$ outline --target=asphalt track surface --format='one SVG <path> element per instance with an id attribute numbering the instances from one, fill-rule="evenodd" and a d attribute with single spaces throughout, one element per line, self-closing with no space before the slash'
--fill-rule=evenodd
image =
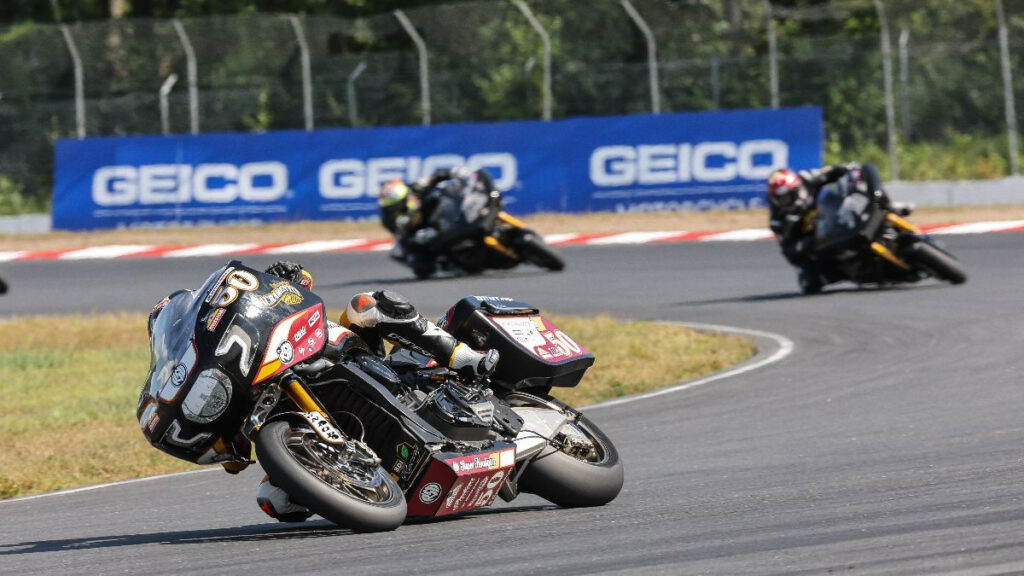
<path id="1" fill-rule="evenodd" d="M 557 313 L 610 312 L 621 317 L 700 322 L 752 328 L 785 335 L 796 344 L 793 353 L 778 363 L 680 392 L 588 411 L 617 444 L 625 464 L 626 484 L 618 499 L 601 508 L 565 510 L 528 495 L 485 511 L 436 522 L 408 524 L 391 533 L 360 535 L 315 519 L 302 525 L 273 524 L 253 504 L 259 470 L 236 477 L 213 471 L 0 504 L 0 574 L 597 574 L 996 574 L 1024 572 L 1024 361 L 1020 360 L 1024 342 L 1024 233 L 946 238 L 972 277 L 961 288 L 932 283 L 891 290 L 836 289 L 816 298 L 795 297 L 795 280 L 770 242 L 564 248 L 567 272 L 547 275 L 524 269 L 480 278 L 415 282 L 382 254 L 341 254 L 305 258 L 327 302 L 343 303 L 355 291 L 384 286 L 403 291 L 424 310 L 437 314 L 465 293 L 513 295 Z M 0 313 L 144 309 L 175 286 L 195 286 L 225 258 L 210 259 L 11 263 L 3 267 L 13 291 L 0 300 Z M 764 340 L 762 354 L 772 354 L 773 342 Z M 246 261 L 266 265 L 267 256 Z"/>

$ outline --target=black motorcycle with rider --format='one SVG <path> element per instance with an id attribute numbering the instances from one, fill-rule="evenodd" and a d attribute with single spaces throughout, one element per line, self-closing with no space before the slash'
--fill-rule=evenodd
<path id="1" fill-rule="evenodd" d="M 576 386 L 594 361 L 593 355 L 528 304 L 507 297 L 471 296 L 458 301 L 436 325 L 422 317 L 405 298 L 389 290 L 354 295 L 337 323 L 327 320 L 324 301 L 312 291 L 312 276 L 295 263 L 278 262 L 264 272 L 233 261 L 213 272 L 199 289 L 176 291 L 155 306 L 149 318 L 151 365 L 140 395 L 135 417 L 150 444 L 172 456 L 200 464 L 219 464 L 233 474 L 252 464 L 253 448 L 266 475 L 257 490 L 257 503 L 266 514 L 285 522 L 303 521 L 313 513 L 356 531 L 394 530 L 409 517 L 439 517 L 489 506 L 498 496 L 508 501 L 527 491 L 564 507 L 600 506 L 616 498 L 623 484 L 623 468 L 614 445 L 586 415 L 551 396 L 551 388 Z"/>
<path id="2" fill-rule="evenodd" d="M 558 271 L 564 269 L 564 262 L 539 235 L 519 220 L 503 210 L 502 196 L 490 175 L 484 169 L 472 170 L 464 167 L 455 169 L 439 169 L 429 176 L 411 183 L 393 179 L 382 186 L 379 196 L 381 222 L 395 238 L 395 245 L 391 252 L 391 258 L 410 267 L 418 278 L 427 278 L 441 271 L 453 273 L 476 274 L 488 269 L 510 269 L 522 263 L 530 263 L 549 270 Z"/>
<path id="3" fill-rule="evenodd" d="M 785 257 L 798 271 L 798 283 L 803 294 L 819 294 L 826 285 L 842 281 L 850 281 L 862 285 L 882 285 L 918 281 L 930 277 L 956 284 L 964 283 L 968 277 L 961 264 L 932 238 L 906 219 L 912 211 L 912 206 L 892 201 L 884 190 L 876 167 L 872 164 L 851 163 L 798 172 L 787 169 L 776 170 L 768 179 L 767 199 L 770 209 L 770 227 L 777 239 Z"/>

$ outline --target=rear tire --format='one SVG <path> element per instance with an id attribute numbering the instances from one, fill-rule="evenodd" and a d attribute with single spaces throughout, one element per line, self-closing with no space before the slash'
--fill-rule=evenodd
<path id="1" fill-rule="evenodd" d="M 554 271 L 560 271 L 564 269 L 565 265 L 564 260 L 557 254 L 552 249 L 540 236 L 531 231 L 527 231 L 522 237 L 519 243 L 519 249 L 525 260 L 539 267 Z"/>
<path id="2" fill-rule="evenodd" d="M 542 453 L 529 463 L 518 483 L 520 490 L 537 495 L 561 507 L 586 507 L 603 505 L 614 499 L 620 492 L 624 482 L 624 470 L 615 447 L 603 432 L 587 418 L 581 415 L 577 423 L 568 422 L 565 426 L 572 426 L 593 444 L 596 454 L 589 460 L 573 455 L 549 445 Z M 559 404 L 555 401 L 545 398 L 546 402 L 524 402 L 514 399 L 515 405 L 527 405 L 544 406 L 548 403 Z M 517 395 L 521 400 L 526 395 Z"/>
<path id="3" fill-rule="evenodd" d="M 951 255 L 936 246 L 923 241 L 915 244 L 910 250 L 911 260 L 925 269 L 938 279 L 950 282 L 955 285 L 964 283 L 967 279 L 966 272 L 960 263 Z"/>
<path id="4" fill-rule="evenodd" d="M 322 441 L 309 426 L 296 425 L 286 420 L 277 420 L 264 425 L 255 438 L 256 453 L 260 463 L 274 484 L 284 490 L 291 499 L 338 525 L 362 532 L 393 531 L 405 521 L 407 507 L 401 489 L 383 468 L 340 458 L 344 449 Z"/>

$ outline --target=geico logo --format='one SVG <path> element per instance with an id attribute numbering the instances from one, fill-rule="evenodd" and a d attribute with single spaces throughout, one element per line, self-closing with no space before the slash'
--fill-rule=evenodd
<path id="1" fill-rule="evenodd" d="M 243 164 L 239 166 L 224 163 L 192 165 L 180 164 L 167 164 L 135 166 L 111 166 L 100 168 L 94 173 L 92 185 L 92 198 L 97 205 L 106 206 L 169 204 L 187 203 L 193 200 L 202 203 L 228 203 L 238 199 L 251 202 L 270 202 L 280 199 L 288 191 L 288 169 L 283 163 L 271 161 Z"/>
<path id="2" fill-rule="evenodd" d="M 739 144 L 731 142 L 705 142 L 694 145 L 685 143 L 630 146 L 606 146 L 595 149 L 590 158 L 590 179 L 595 186 L 618 186 L 663 184 L 687 182 L 723 182 L 737 179 L 756 180 L 766 179 L 775 169 L 787 166 L 789 149 L 784 140 L 750 140 Z"/>
<path id="3" fill-rule="evenodd" d="M 375 197 L 383 184 L 392 179 L 400 179 L 404 181 L 413 181 L 438 169 L 466 166 L 473 170 L 484 168 L 492 176 L 498 189 L 507 190 L 513 187 L 518 176 L 516 159 L 511 153 L 482 153 L 466 157 L 455 154 L 445 154 L 426 157 L 387 157 L 364 160 L 358 159 L 338 159 L 328 161 L 321 165 L 319 172 L 319 191 L 321 196 L 328 199 L 353 199 L 365 197 Z"/>

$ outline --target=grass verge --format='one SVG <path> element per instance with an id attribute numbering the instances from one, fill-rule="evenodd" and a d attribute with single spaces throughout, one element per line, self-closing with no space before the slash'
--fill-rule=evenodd
<path id="1" fill-rule="evenodd" d="M 8 498 L 98 483 L 198 468 L 159 452 L 147 444 L 133 415 L 148 361 L 145 315 L 136 313 L 61 316 L 28 316 L 0 320 L 0 394 L 5 400 L 0 416 L 0 498 Z M 593 352 L 598 359 L 578 388 L 557 390 L 557 397 L 579 406 L 664 386 L 685 379 L 694 378 L 744 361 L 756 351 L 753 343 L 743 338 L 699 333 L 683 327 L 646 322 L 622 322 L 604 315 L 595 317 L 551 316 L 557 325 Z"/>

